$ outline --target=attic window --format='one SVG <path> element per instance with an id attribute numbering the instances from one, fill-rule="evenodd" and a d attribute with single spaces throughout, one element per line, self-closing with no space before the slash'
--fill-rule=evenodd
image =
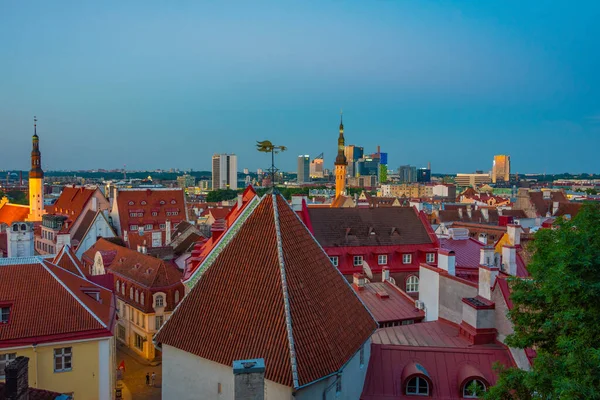
<path id="1" fill-rule="evenodd" d="M 373 227 L 370 227 L 369 230 L 369 235 L 374 235 L 376 234 Z"/>
<path id="2" fill-rule="evenodd" d="M 151 268 L 149 268 L 146 270 L 146 274 L 150 275 L 153 271 L 153 269 Z"/>
<path id="3" fill-rule="evenodd" d="M 141 265 L 140 263 L 136 263 L 134 266 L 134 269 L 138 269 L 142 266 Z"/>
<path id="4" fill-rule="evenodd" d="M 130 205 L 134 205 L 134 201 L 129 201 L 128 205 L 129 204 Z"/>
<path id="5" fill-rule="evenodd" d="M 83 292 L 90 297 L 96 301 L 100 302 L 100 294 L 99 290 L 95 289 L 83 289 Z"/>
<path id="6" fill-rule="evenodd" d="M 171 204 L 176 204 L 176 200 L 172 199 L 171 202 Z"/>
<path id="7" fill-rule="evenodd" d="M 140 204 L 142 205 L 146 205 L 148 203 L 144 200 L 142 200 Z"/>
<path id="8" fill-rule="evenodd" d="M 165 203 L 164 199 L 163 201 L 162 199 L 160 202 L 160 205 L 164 205 Z"/>
<path id="9" fill-rule="evenodd" d="M 5 324 L 9 322 L 10 316 L 10 307 L 8 306 L 4 306 L 0 308 L 0 324 Z"/>
<path id="10" fill-rule="evenodd" d="M 486 391 L 486 385 L 480 380 L 476 379 L 472 379 L 466 383 L 463 387 L 463 398 L 478 398 L 482 397 Z"/>

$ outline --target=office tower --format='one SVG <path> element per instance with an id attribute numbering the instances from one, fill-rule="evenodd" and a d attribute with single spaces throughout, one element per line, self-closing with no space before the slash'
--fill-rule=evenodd
<path id="1" fill-rule="evenodd" d="M 323 170 L 324 162 L 323 153 L 319 155 L 311 161 L 310 166 L 310 177 L 315 179 L 319 179 L 324 177 L 324 168 Z"/>
<path id="2" fill-rule="evenodd" d="M 358 175 L 356 167 L 356 163 L 364 156 L 364 148 L 359 146 L 351 145 L 347 145 L 344 150 L 344 154 L 348 162 L 347 171 L 348 176 L 356 176 Z"/>
<path id="3" fill-rule="evenodd" d="M 400 183 L 410 183 L 417 182 L 417 171 L 415 166 L 407 165 L 403 166 L 400 166 L 398 170 L 399 177 Z"/>
<path id="4" fill-rule="evenodd" d="M 310 182 L 310 159 L 309 155 L 298 155 L 298 159 L 297 182 L 300 184 Z"/>
<path id="5" fill-rule="evenodd" d="M 424 183 L 430 182 L 431 180 L 431 170 L 428 168 L 419 168 L 417 172 L 417 182 Z"/>
<path id="6" fill-rule="evenodd" d="M 250 174 L 249 173 L 249 169 L 248 168 L 244 168 L 243 173 L 246 175 Z"/>
<path id="7" fill-rule="evenodd" d="M 510 155 L 495 155 L 493 160 L 492 177 L 492 183 L 497 183 L 497 181 L 501 181 L 508 182 L 510 181 Z"/>
<path id="8" fill-rule="evenodd" d="M 233 154 L 215 154 L 212 158 L 212 172 L 213 190 L 224 189 L 228 189 L 237 190 L 237 156 Z"/>

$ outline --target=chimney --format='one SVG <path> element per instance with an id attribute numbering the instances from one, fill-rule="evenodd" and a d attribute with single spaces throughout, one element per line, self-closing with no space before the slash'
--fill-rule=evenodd
<path id="1" fill-rule="evenodd" d="M 385 267 L 383 267 L 382 270 L 382 282 L 388 281 L 390 278 L 390 273 L 389 268 Z"/>
<path id="2" fill-rule="evenodd" d="M 353 276 L 353 284 L 355 288 L 359 291 L 364 290 L 365 280 L 365 276 L 361 273 L 354 273 Z"/>
<path id="3" fill-rule="evenodd" d="M 485 222 L 489 222 L 489 209 L 485 208 L 481 208 L 480 210 L 485 221 Z"/>
<path id="4" fill-rule="evenodd" d="M 463 218 L 463 209 L 462 207 L 458 207 L 458 211 L 459 219 L 462 220 Z"/>
<path id="5" fill-rule="evenodd" d="M 519 246 L 520 244 L 521 226 L 517 224 L 510 224 L 508 225 L 507 226 L 507 230 L 509 241 L 512 246 Z"/>
<path id="6" fill-rule="evenodd" d="M 483 264 L 479 266 L 478 295 L 486 299 L 491 301 L 491 288 L 494 286 L 499 270 L 498 268 L 492 265 L 487 265 Z"/>
<path id="7" fill-rule="evenodd" d="M 239 360 L 233 361 L 234 387 L 234 400 L 264 400 L 265 396 L 265 381 L 264 383 L 265 366 L 264 359 Z"/>
<path id="8" fill-rule="evenodd" d="M 98 198 L 94 195 L 92 198 L 92 203 L 91 210 L 95 212 L 99 211 L 98 210 Z"/>
<path id="9" fill-rule="evenodd" d="M 147 251 L 146 240 L 144 240 L 142 245 L 138 245 L 137 248 L 139 253 L 143 254 L 147 254 Z"/>
<path id="10" fill-rule="evenodd" d="M 472 217 L 472 207 L 469 203 L 469 205 L 467 205 L 466 209 L 468 217 L 470 220 Z"/>
<path id="11" fill-rule="evenodd" d="M 166 220 L 165 225 L 165 244 L 171 242 L 171 234 L 172 236 L 171 229 L 171 222 L 170 220 Z"/>
<path id="12" fill-rule="evenodd" d="M 5 367 L 5 391 L 4 395 L 7 400 L 29 400 L 28 374 L 28 366 L 29 358 L 23 356 L 19 356 Z"/>
<path id="13" fill-rule="evenodd" d="M 494 256 L 495 250 L 493 246 L 483 246 L 480 250 L 480 260 L 479 264 L 481 265 L 492 266 L 494 265 Z"/>
<path id="14" fill-rule="evenodd" d="M 506 273 L 512 276 L 516 276 L 517 272 L 516 255 L 516 247 L 508 245 L 504 245 L 502 249 L 502 270 Z"/>
<path id="15" fill-rule="evenodd" d="M 291 206 L 292 208 L 295 212 L 302 211 L 302 205 L 303 200 L 307 202 L 308 202 L 308 197 L 305 195 L 298 194 L 300 195 L 292 195 L 291 202 Z"/>
<path id="16" fill-rule="evenodd" d="M 419 201 L 410 201 L 409 205 L 412 207 L 415 207 L 418 212 L 422 211 L 423 209 L 423 204 Z"/>
<path id="17" fill-rule="evenodd" d="M 455 252 L 450 250 L 442 249 L 438 249 L 438 268 L 446 271 L 451 275 L 455 275 L 455 263 L 456 265 L 455 256 Z"/>
<path id="18" fill-rule="evenodd" d="M 489 300 L 479 296 L 471 298 L 463 298 L 462 322 L 459 326 L 459 335 L 468 340 L 471 344 L 476 345 L 493 343 L 496 339 L 497 331 L 495 328 L 495 304 Z"/>
<path id="19" fill-rule="evenodd" d="M 237 207 L 238 211 L 242 206 L 243 202 L 243 194 L 241 193 L 239 193 L 237 197 Z"/>
<path id="20" fill-rule="evenodd" d="M 543 191 L 543 199 L 548 200 L 552 199 L 551 198 L 551 192 L 547 190 L 545 191 Z"/>
<path id="21" fill-rule="evenodd" d="M 553 204 L 552 215 L 556 215 L 556 214 L 558 211 L 560 203 L 558 201 L 554 201 Z"/>

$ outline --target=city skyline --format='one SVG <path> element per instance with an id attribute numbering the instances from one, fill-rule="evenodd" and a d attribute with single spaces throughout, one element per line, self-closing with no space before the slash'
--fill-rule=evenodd
<path id="1" fill-rule="evenodd" d="M 336 151 L 338 109 L 344 108 L 346 143 L 364 147 L 369 154 L 379 145 L 389 156 L 389 166 L 433 164 L 433 172 L 456 173 L 490 169 L 494 154 L 511 154 L 511 171 L 522 173 L 599 172 L 593 153 L 600 143 L 600 100 L 595 94 L 600 88 L 600 78 L 596 73 L 600 57 L 593 49 L 599 46 L 600 28 L 594 24 L 600 7 L 592 2 L 574 10 L 567 2 L 553 2 L 552 6 L 511 2 L 478 4 L 400 4 L 381 2 L 366 6 L 356 2 L 282 5 L 240 4 L 234 9 L 220 5 L 181 4 L 176 8 L 114 3 L 104 10 L 92 4 L 58 7 L 40 2 L 27 7 L 17 3 L 0 6 L 0 38 L 8 56 L 0 69 L 0 138 L 0 169 L 26 169 L 33 114 L 39 117 L 38 129 L 46 170 L 113 169 L 124 166 L 133 170 L 168 168 L 210 170 L 210 156 L 215 153 L 236 153 L 240 168 L 266 168 L 270 162 L 254 150 L 254 141 L 268 139 L 287 145 L 289 152 L 277 158 L 279 168 L 293 172 L 297 154 L 324 155 L 324 168 L 332 169 Z M 244 35 L 230 33 L 233 26 Z"/>

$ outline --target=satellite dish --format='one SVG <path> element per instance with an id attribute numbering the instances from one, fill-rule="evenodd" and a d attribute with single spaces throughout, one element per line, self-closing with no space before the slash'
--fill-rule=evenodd
<path id="1" fill-rule="evenodd" d="M 371 270 L 366 261 L 363 261 L 363 271 L 367 277 L 371 280 L 373 279 L 373 275 Z"/>

